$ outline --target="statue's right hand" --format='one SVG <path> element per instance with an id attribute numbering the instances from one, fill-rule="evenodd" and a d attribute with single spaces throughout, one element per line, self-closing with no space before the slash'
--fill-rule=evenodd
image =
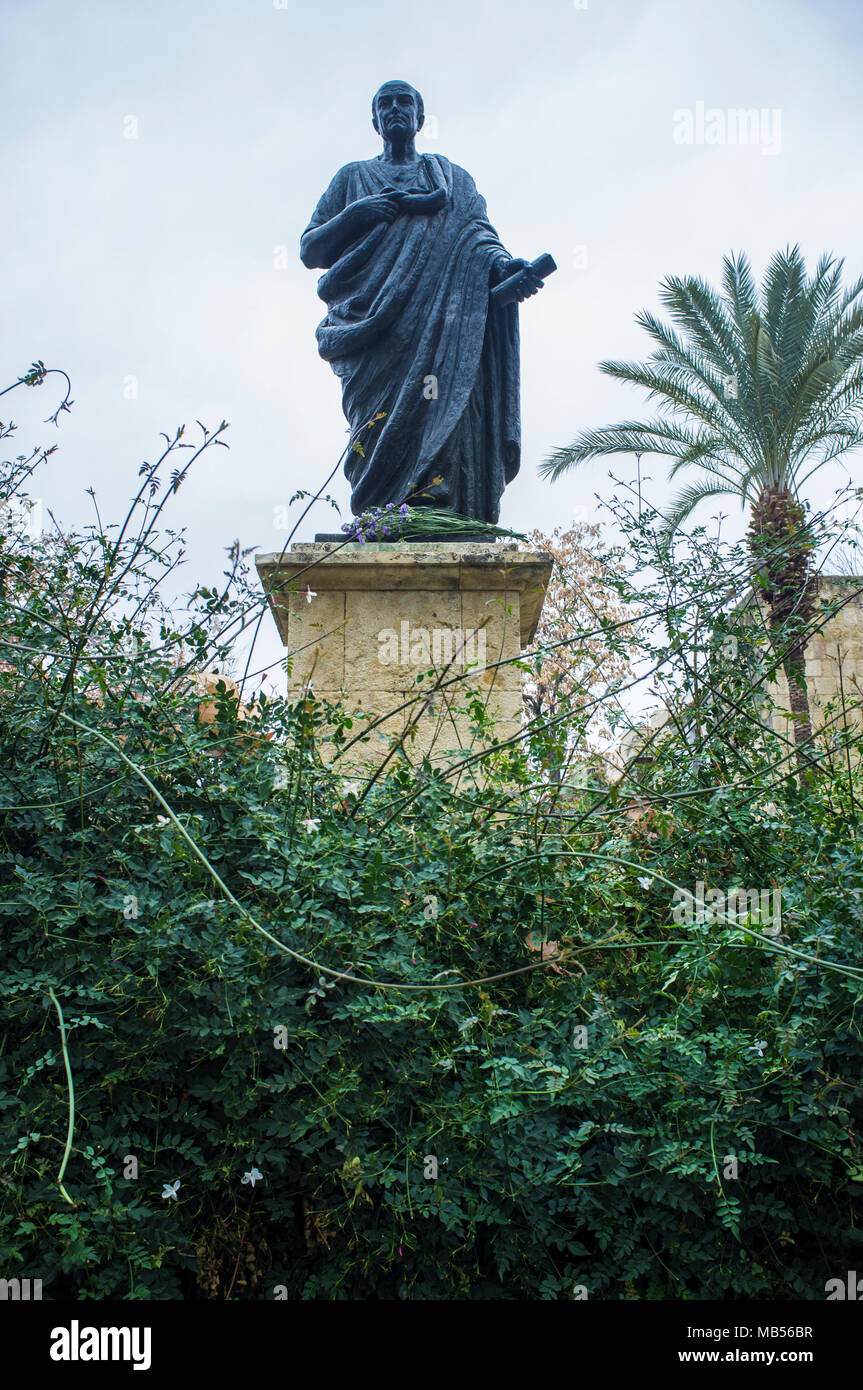
<path id="1" fill-rule="evenodd" d="M 398 192 L 391 194 L 383 193 L 370 195 L 357 201 L 355 206 L 364 223 L 371 227 L 381 222 L 391 223 L 399 215 L 401 196 Z"/>

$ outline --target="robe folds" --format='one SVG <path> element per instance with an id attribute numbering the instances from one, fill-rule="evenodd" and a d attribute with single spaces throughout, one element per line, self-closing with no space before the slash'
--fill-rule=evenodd
<path id="1" fill-rule="evenodd" d="M 495 266 L 510 259 L 488 219 L 485 202 L 468 173 L 439 155 L 423 154 L 409 191 L 430 194 L 429 207 L 446 197 L 438 212 L 399 214 L 391 224 L 379 223 L 346 248 L 318 282 L 318 293 L 329 311 L 317 330 L 318 350 L 341 380 L 343 409 L 353 435 L 382 411 L 384 417 L 358 435 L 359 449 L 351 449 L 345 467 L 354 515 L 431 489 L 433 504 L 482 521 L 497 522 L 501 493 L 518 471 L 520 459 L 519 340 L 517 305 L 496 306 L 489 298 L 490 275 Z M 324 225 L 355 200 L 391 188 L 383 161 L 372 159 L 347 165 L 338 172 L 316 208 L 308 230 Z"/>

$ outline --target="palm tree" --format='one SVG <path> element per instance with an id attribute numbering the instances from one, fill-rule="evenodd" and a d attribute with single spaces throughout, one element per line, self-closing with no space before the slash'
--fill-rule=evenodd
<path id="1" fill-rule="evenodd" d="M 603 362 L 602 372 L 645 389 L 659 404 L 659 417 L 648 423 L 630 421 L 583 433 L 569 447 L 556 450 L 541 467 L 541 474 L 553 478 L 587 460 L 614 454 L 660 453 L 673 459 L 670 476 L 692 469 L 700 475 L 677 494 L 665 519 L 664 531 L 669 539 L 702 500 L 720 495 L 733 495 L 752 510 L 747 539 L 755 564 L 755 581 L 764 594 L 770 636 L 787 678 L 799 769 L 806 763 L 803 747 L 812 736 L 805 672 L 805 648 L 816 605 L 818 577 L 814 567 L 815 538 L 799 490 L 818 468 L 863 442 L 863 277 L 842 290 L 843 261 L 824 254 L 810 280 L 799 246 L 774 254 L 758 292 L 746 255 L 725 257 L 722 294 L 700 279 L 669 277 L 661 284 L 660 297 L 672 320 L 670 327 L 646 310 L 636 317 L 657 346 L 646 363 Z"/>

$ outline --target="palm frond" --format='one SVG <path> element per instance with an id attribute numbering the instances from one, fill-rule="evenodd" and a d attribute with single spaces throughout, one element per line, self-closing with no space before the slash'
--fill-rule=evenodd
<path id="1" fill-rule="evenodd" d="M 758 464 L 747 465 L 727 450 L 708 447 L 709 441 L 704 440 L 704 446 L 698 451 L 693 450 L 690 455 L 680 454 L 669 470 L 669 479 L 674 478 L 679 472 L 696 463 L 703 472 L 724 482 L 730 482 L 739 487 L 740 479 L 750 471 L 757 471 Z"/>
<path id="2" fill-rule="evenodd" d="M 825 431 L 820 442 L 821 451 L 813 461 L 809 471 L 799 477 L 795 469 L 795 485 L 797 489 L 825 464 L 856 448 L 863 446 L 863 425 L 850 424 L 843 428 L 832 431 L 829 439 Z"/>
<path id="3" fill-rule="evenodd" d="M 735 324 L 726 314 L 720 298 L 709 285 L 696 278 L 667 277 L 660 287 L 660 298 L 675 320 L 686 328 L 697 345 L 718 363 L 736 359 L 741 344 L 735 335 Z"/>
<path id="4" fill-rule="evenodd" d="M 659 399 L 661 408 L 685 411 L 714 428 L 721 428 L 720 409 L 722 402 L 710 392 L 701 393 L 688 387 L 677 374 L 675 365 L 658 362 L 643 364 L 619 362 L 602 362 L 599 369 L 605 374 L 648 391 L 648 399 Z"/>
<path id="5" fill-rule="evenodd" d="M 626 422 L 582 433 L 571 445 L 557 449 L 539 465 L 540 475 L 554 480 L 564 472 L 596 458 L 618 454 L 658 453 L 676 457 L 680 452 L 693 449 L 698 441 L 691 431 L 673 422 L 660 420 L 651 423 Z"/>
<path id="6" fill-rule="evenodd" d="M 710 498 L 722 495 L 734 496 L 745 505 L 745 498 L 741 498 L 740 490 L 732 484 L 704 479 L 683 489 L 672 502 L 668 511 L 664 516 L 659 531 L 660 537 L 667 542 L 700 503 Z"/>
<path id="7" fill-rule="evenodd" d="M 743 252 L 723 258 L 723 283 L 727 299 L 730 305 L 734 321 L 738 328 L 745 323 L 749 317 L 757 311 L 758 305 L 757 290 L 748 258 Z"/>
<path id="8" fill-rule="evenodd" d="M 790 311 L 800 306 L 803 297 L 801 292 L 805 284 L 805 266 L 799 244 L 773 255 L 765 273 L 761 297 L 762 305 L 761 319 L 770 327 L 777 353 L 782 356 L 786 333 L 786 318 Z"/>

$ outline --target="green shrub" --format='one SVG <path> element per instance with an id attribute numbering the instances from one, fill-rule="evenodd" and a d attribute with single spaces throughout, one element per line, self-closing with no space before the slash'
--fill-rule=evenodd
<path id="1" fill-rule="evenodd" d="M 200 590 L 185 628 L 159 607 L 159 580 L 171 561 L 152 529 L 128 541 L 102 532 L 36 545 L 3 528 L 0 698 L 0 905 L 3 1018 L 0 1048 L 0 1272 L 42 1278 L 49 1299 L 571 1299 L 822 1299 L 826 1280 L 860 1264 L 860 948 L 863 869 L 846 803 L 828 777 L 803 794 L 775 769 L 784 752 L 766 729 L 755 738 L 745 712 L 703 729 L 699 784 L 683 733 L 670 726 L 639 770 L 638 800 L 629 781 L 537 782 L 546 731 L 488 758 L 481 789 L 394 757 L 381 777 L 351 789 L 316 754 L 323 721 L 338 720 L 345 743 L 359 732 L 344 715 L 306 700 L 259 699 L 246 720 L 226 680 L 207 725 L 180 661 L 201 667 L 225 649 L 229 627 L 261 610 L 236 561 L 224 591 Z M 780 887 L 782 935 L 745 921 L 680 922 L 681 891 L 709 887 Z M 678 629 L 667 650 L 687 650 Z"/>

